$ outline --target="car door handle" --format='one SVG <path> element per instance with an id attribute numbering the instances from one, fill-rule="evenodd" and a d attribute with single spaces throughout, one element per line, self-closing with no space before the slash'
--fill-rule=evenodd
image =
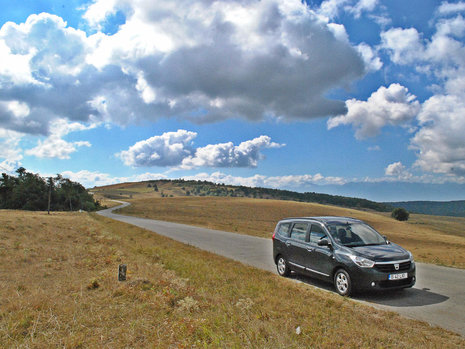
<path id="1" fill-rule="evenodd" d="M 313 252 L 314 250 L 314 248 L 308 247 L 307 250 L 309 252 Z"/>
<path id="2" fill-rule="evenodd" d="M 288 248 L 291 244 L 291 243 L 287 241 L 286 243 L 285 243 Z"/>

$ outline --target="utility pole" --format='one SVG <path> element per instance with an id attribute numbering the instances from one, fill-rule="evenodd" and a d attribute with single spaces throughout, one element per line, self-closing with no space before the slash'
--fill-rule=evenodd
<path id="1" fill-rule="evenodd" d="M 53 178 L 49 177 L 49 185 L 48 202 L 48 214 L 50 214 L 51 198 L 52 185 L 53 181 L 52 183 L 52 179 Z"/>

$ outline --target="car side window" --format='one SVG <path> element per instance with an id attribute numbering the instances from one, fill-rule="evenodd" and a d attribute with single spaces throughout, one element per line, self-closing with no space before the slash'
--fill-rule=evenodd
<path id="1" fill-rule="evenodd" d="M 306 239 L 306 233 L 308 226 L 308 224 L 306 223 L 295 223 L 292 228 L 290 236 L 291 236 L 291 238 L 303 241 L 307 240 Z"/>
<path id="2" fill-rule="evenodd" d="M 291 223 L 281 223 L 278 228 L 278 233 L 280 236 L 287 237 L 288 235 L 289 230 Z"/>
<path id="3" fill-rule="evenodd" d="M 311 226 L 310 237 L 310 242 L 313 243 L 317 244 L 320 240 L 326 237 L 326 233 L 324 231 L 320 226 L 316 224 L 312 224 Z"/>

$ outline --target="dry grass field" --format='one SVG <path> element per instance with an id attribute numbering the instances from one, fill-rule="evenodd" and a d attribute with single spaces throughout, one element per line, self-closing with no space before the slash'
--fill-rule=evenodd
<path id="1" fill-rule="evenodd" d="M 377 310 L 337 295 L 294 282 L 182 244 L 141 229 L 92 214 L 82 213 L 53 213 L 13 211 L 2 210 L 0 217 L 0 348 L 143 348 L 147 347 L 166 348 L 241 348 L 245 347 L 270 348 L 336 348 L 465 348 L 465 340 L 459 336 L 421 322 L 406 319 L 394 313 Z M 128 265 L 128 281 L 117 282 L 117 269 L 120 262 Z M 298 326 L 301 330 L 301 334 L 295 334 Z"/>
<path id="2" fill-rule="evenodd" d="M 348 216 L 364 220 L 393 241 L 412 251 L 416 260 L 424 262 L 460 268 L 465 268 L 465 218 L 428 216 L 412 214 L 409 222 L 401 222 L 397 221 L 386 214 L 308 203 L 302 203 L 290 201 L 251 199 L 245 198 L 203 197 L 186 197 L 158 198 L 152 197 L 129 200 L 132 205 L 120 210 L 121 213 L 138 216 L 195 225 L 216 229 L 263 237 L 270 237 L 278 220 L 287 217 L 314 216 Z"/>

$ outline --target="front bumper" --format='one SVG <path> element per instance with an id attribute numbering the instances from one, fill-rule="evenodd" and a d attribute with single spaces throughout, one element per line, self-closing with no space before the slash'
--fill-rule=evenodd
<path id="1" fill-rule="evenodd" d="M 394 267 L 390 270 L 386 270 L 385 264 L 381 269 L 376 265 L 372 268 L 362 268 L 355 265 L 350 268 L 349 272 L 352 279 L 352 284 L 354 288 L 361 290 L 378 289 L 378 290 L 407 288 L 414 286 L 416 279 L 416 270 L 415 263 L 411 262 L 409 266 L 405 266 L 402 270 L 395 270 Z M 398 274 L 400 273 L 407 273 L 407 278 L 398 280 L 389 280 L 389 274 Z"/>

